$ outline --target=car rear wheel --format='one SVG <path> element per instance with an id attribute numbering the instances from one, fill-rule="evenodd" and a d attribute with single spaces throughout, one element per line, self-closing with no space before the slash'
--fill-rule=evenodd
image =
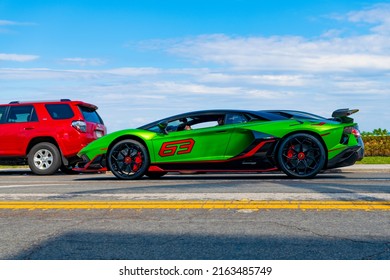
<path id="1" fill-rule="evenodd" d="M 145 146 L 139 142 L 135 140 L 130 139 L 126 139 L 119 142 L 114 145 L 109 151 L 107 160 L 108 166 L 111 171 L 117 178 L 126 180 L 137 179 L 141 178 L 146 172 L 149 166 L 149 157 L 148 152 Z"/>
<path id="2" fill-rule="evenodd" d="M 33 146 L 28 155 L 28 164 L 33 173 L 39 175 L 49 175 L 53 174 L 60 168 L 61 164 L 61 157 L 60 153 L 58 149 L 54 144 L 46 142 L 42 142 L 37 144 Z"/>
<path id="3" fill-rule="evenodd" d="M 302 179 L 315 177 L 323 168 L 326 160 L 325 150 L 320 140 L 316 137 L 312 135 L 304 133 L 297 133 L 299 134 L 294 134 L 282 140 L 277 156 L 278 162 L 281 169 L 287 176 L 294 178 L 302 178 Z"/>

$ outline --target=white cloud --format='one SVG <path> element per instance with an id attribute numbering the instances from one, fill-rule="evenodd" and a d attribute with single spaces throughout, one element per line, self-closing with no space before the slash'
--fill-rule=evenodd
<path id="1" fill-rule="evenodd" d="M 98 78 L 95 76 L 99 75 L 99 72 L 86 70 L 66 70 L 46 68 L 0 68 L 0 80 L 50 80 L 67 79 L 71 80 L 86 79 L 91 79 Z"/>
<path id="2" fill-rule="evenodd" d="M 211 72 L 201 76 L 199 76 L 199 81 L 203 82 L 214 83 L 221 83 L 225 84 L 238 83 L 242 83 L 257 86 L 267 85 L 282 86 L 289 86 L 293 87 L 298 86 L 302 86 L 309 82 L 312 77 L 311 75 L 298 75 L 276 74 L 256 74 L 248 73 L 244 74 L 240 73 L 239 74 L 231 73 Z"/>
<path id="3" fill-rule="evenodd" d="M 106 61 L 102 59 L 98 58 L 84 58 L 77 57 L 73 58 L 63 58 L 62 61 L 63 63 L 68 64 L 83 66 L 98 66 L 106 64 Z"/>
<path id="4" fill-rule="evenodd" d="M 249 37 L 232 37 L 224 35 L 206 35 L 184 40 L 174 45 L 167 50 L 171 54 L 185 57 L 196 63 L 211 63 L 219 65 L 225 65 L 237 70 L 284 71 L 324 72 L 374 70 L 390 70 L 390 38 L 377 34 L 371 34 L 362 36 L 321 38 L 311 39 L 297 36 Z"/>
<path id="5" fill-rule="evenodd" d="M 12 99 L 43 99 L 64 98 L 79 99 L 96 104 L 110 131 L 137 126 L 173 114 L 195 110 L 219 108 L 270 109 L 286 108 L 308 111 L 328 117 L 334 109 L 345 107 L 356 107 L 362 110 L 355 116 L 363 130 L 371 130 L 376 127 L 389 128 L 384 113 L 390 103 L 390 36 L 385 32 L 390 29 L 388 21 L 390 17 L 390 5 L 376 5 L 363 10 L 337 16 L 337 21 L 345 20 L 349 25 L 345 28 L 326 30 L 316 37 L 292 36 L 231 36 L 223 34 L 210 34 L 179 39 L 157 40 L 141 42 L 140 46 L 147 46 L 148 51 L 163 50 L 179 59 L 183 65 L 183 57 L 191 63 L 181 68 L 160 68 L 149 65 L 145 67 L 129 67 L 97 69 L 87 66 L 99 66 L 107 62 L 97 58 L 66 58 L 62 62 L 71 65 L 85 66 L 85 69 L 20 68 L 0 68 L 0 79 L 2 86 L 1 102 L 8 102 Z M 18 61 L 28 61 L 28 57 L 17 55 L 3 54 L 3 59 Z M 356 30 L 350 31 L 351 22 Z M 36 55 L 29 59 L 38 59 Z M 379 111 L 382 117 L 377 117 Z M 365 28 L 359 29 L 362 24 Z"/>
<path id="6" fill-rule="evenodd" d="M 372 29 L 373 32 L 384 34 L 388 34 L 390 31 L 390 4 L 386 3 L 380 3 L 382 4 L 377 4 L 362 10 L 358 11 L 353 11 L 347 14 L 347 19 L 352 22 L 355 22 L 359 23 L 363 22 L 375 25 Z"/>
<path id="7" fill-rule="evenodd" d="M 27 62 L 35 60 L 39 58 L 39 56 L 35 55 L 16 54 L 14 54 L 0 53 L 0 61 L 8 61 L 23 62 Z"/>
<path id="8" fill-rule="evenodd" d="M 386 71 L 390 70 L 390 16 L 390 4 L 380 4 L 358 11 L 353 11 L 345 15 L 340 15 L 336 18 L 342 25 L 342 19 L 346 22 L 370 24 L 371 29 L 365 33 L 356 26 L 357 31 L 348 33 L 349 29 L 342 26 L 338 29 L 332 29 L 325 31 L 317 37 L 311 38 L 300 36 L 251 36 L 247 37 L 239 36 L 230 36 L 223 34 L 210 34 L 173 40 L 152 40 L 139 43 L 140 47 L 163 50 L 174 56 L 184 57 L 195 65 L 225 66 L 238 71 L 288 71 L 309 73 L 314 72 L 325 72 Z"/>
<path id="9" fill-rule="evenodd" d="M 0 26 L 9 26 L 26 25 L 34 25 L 34 23 L 26 22 L 21 22 L 6 20 L 0 20 Z"/>
<path id="10" fill-rule="evenodd" d="M 27 22 L 20 22 L 8 20 L 0 19 L 0 33 L 10 33 L 12 28 L 10 27 L 21 26 L 27 26 L 36 25 L 35 23 Z"/>
<path id="11" fill-rule="evenodd" d="M 5 20 L 0 20 L 0 26 L 15 25 L 17 25 L 17 23 L 13 21 Z"/>
<path id="12" fill-rule="evenodd" d="M 160 74 L 163 72 L 161 70 L 157 68 L 147 67 L 136 68 L 132 67 L 128 67 L 124 68 L 121 68 L 111 69 L 104 72 L 108 73 L 121 76 L 134 76 L 151 75 L 155 75 Z"/>
<path id="13" fill-rule="evenodd" d="M 98 70 L 76 69 L 66 69 L 40 68 L 0 68 L 0 80 L 52 80 L 54 81 L 59 79 L 73 81 L 87 81 L 103 83 L 105 80 L 108 84 L 113 82 L 117 83 L 123 81 L 129 82 L 132 79 L 141 79 L 146 77 L 150 77 L 167 74 L 168 75 L 172 75 L 171 70 L 164 71 L 158 68 L 118 68 Z M 181 71 L 172 71 L 177 74 Z M 1 53 L 0 55 L 0 61 L 1 59 Z"/>

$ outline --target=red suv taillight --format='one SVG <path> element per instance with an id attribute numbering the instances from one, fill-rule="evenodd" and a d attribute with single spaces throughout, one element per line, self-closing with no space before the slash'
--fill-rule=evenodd
<path id="1" fill-rule="evenodd" d="M 87 126 L 86 122 L 78 120 L 79 121 L 73 121 L 72 123 L 72 127 L 73 127 L 80 132 L 84 133 L 87 132 Z"/>

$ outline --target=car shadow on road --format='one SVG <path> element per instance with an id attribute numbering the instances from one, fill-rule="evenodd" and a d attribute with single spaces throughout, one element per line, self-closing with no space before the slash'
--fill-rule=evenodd
<path id="1" fill-rule="evenodd" d="M 157 179 L 149 178 L 145 176 L 140 179 L 134 180 L 130 180 L 127 182 L 146 181 L 154 182 L 159 181 L 171 181 L 169 180 L 177 181 L 200 180 L 208 181 L 217 180 L 282 180 L 306 180 L 311 181 L 319 179 L 336 179 L 345 178 L 345 176 L 338 174 L 325 174 L 317 175 L 317 177 L 310 179 L 293 179 L 281 173 L 272 173 L 250 174 L 246 173 L 240 174 L 232 174 L 230 173 L 222 174 L 217 174 L 171 174 Z M 80 177 L 73 179 L 76 181 L 125 181 L 127 180 L 121 180 L 112 175 L 98 176 L 90 176 L 84 175 L 88 177 Z"/>
<path id="2" fill-rule="evenodd" d="M 15 260 L 254 260 L 258 259 L 287 260 L 303 260 L 312 259 L 316 260 L 357 259 L 389 259 L 390 255 L 386 244 L 389 240 L 364 241 L 360 242 L 341 238 L 301 237 L 290 236 L 286 237 L 264 236 L 227 236 L 222 234 L 218 235 L 176 234 L 128 233 L 114 233 L 79 231 L 72 231 L 36 245 L 32 248 L 9 258 Z"/>
<path id="3" fill-rule="evenodd" d="M 3 175 L 9 175 L 7 176 L 16 175 L 18 176 L 23 175 L 33 175 L 33 174 L 30 169 L 21 169 L 17 168 L 13 169 L 11 168 L 9 169 L 0 169 L 0 176 Z"/>

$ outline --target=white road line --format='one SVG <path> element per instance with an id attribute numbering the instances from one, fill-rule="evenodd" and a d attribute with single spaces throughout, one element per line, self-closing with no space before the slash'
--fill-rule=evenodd
<path id="1" fill-rule="evenodd" d="M 103 194 L 95 193 L 81 194 L 76 192 L 74 193 L 45 193 L 33 194 L 29 193 L 9 194 L 0 194 L 0 200 L 18 200 L 43 199 L 52 200 L 50 199 L 63 200 L 129 200 L 211 200 L 365 200 L 369 201 L 371 200 L 390 201 L 390 194 L 386 193 L 152 193 L 148 194 L 138 193 Z"/>
<path id="2" fill-rule="evenodd" d="M 40 184 L 26 184 L 22 185 L 6 185 L 0 186 L 0 189 L 7 188 L 15 188 L 32 187 L 41 187 L 44 185 Z M 46 184 L 43 186 L 65 186 L 68 184 Z"/>

